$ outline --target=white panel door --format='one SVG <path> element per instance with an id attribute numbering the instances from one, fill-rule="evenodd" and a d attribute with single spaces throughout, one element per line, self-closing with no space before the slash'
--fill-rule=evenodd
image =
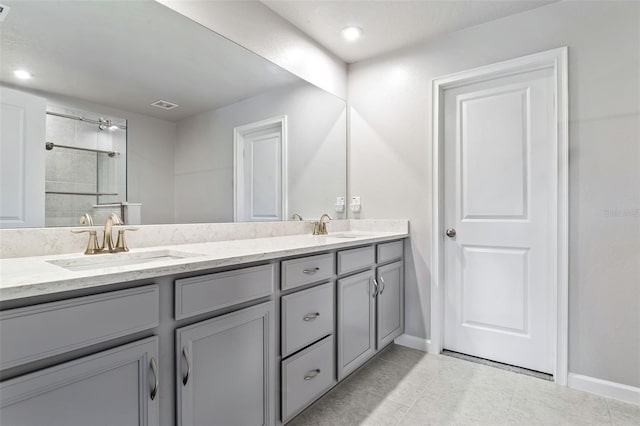
<path id="1" fill-rule="evenodd" d="M 45 99 L 15 90 L 1 87 L 0 92 L 0 228 L 31 227 L 44 227 L 45 207 L 45 159 L 44 155 L 46 108 Z"/>
<path id="2" fill-rule="evenodd" d="M 287 116 L 280 116 L 241 126 L 234 129 L 234 221 L 266 221 L 283 220 L 286 215 L 287 205 L 287 154 L 286 150 Z"/>
<path id="3" fill-rule="evenodd" d="M 262 132 L 256 132 L 244 136 L 244 158 L 245 186 L 244 191 L 246 214 L 245 220 L 252 221 L 277 220 L 282 218 L 281 207 L 282 203 L 281 184 L 281 145 L 282 137 L 279 129 Z"/>
<path id="4" fill-rule="evenodd" d="M 555 310 L 553 294 L 556 284 L 557 170 L 556 131 L 553 70 L 549 68 L 517 73 L 506 77 L 490 79 L 444 90 L 445 196 L 445 227 L 455 229 L 455 236 L 445 235 L 445 267 L 444 348 L 454 351 L 549 373 L 554 370 Z"/>

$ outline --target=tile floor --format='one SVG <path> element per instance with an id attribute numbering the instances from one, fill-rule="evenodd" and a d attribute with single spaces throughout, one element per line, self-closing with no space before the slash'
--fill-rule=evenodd
<path id="1" fill-rule="evenodd" d="M 433 355 L 392 344 L 361 369 L 322 398 L 291 422 L 287 426 L 389 425 L 421 426 L 428 425 L 626 425 L 640 426 L 640 407 L 578 391 L 536 378 L 442 355 Z"/>

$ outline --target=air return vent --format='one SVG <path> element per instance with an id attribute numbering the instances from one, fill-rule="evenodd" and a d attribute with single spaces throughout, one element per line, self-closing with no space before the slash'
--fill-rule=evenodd
<path id="1" fill-rule="evenodd" d="M 3 22 L 8 14 L 10 10 L 10 7 L 0 4 L 0 22 Z"/>
<path id="2" fill-rule="evenodd" d="M 162 100 L 158 100 L 150 104 L 152 106 L 166 110 L 171 110 L 178 107 L 179 105 L 168 101 Z"/>

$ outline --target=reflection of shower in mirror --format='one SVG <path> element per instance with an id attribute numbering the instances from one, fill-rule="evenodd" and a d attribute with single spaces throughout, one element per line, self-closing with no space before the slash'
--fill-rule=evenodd
<path id="1" fill-rule="evenodd" d="M 45 145 L 45 226 L 66 226 L 80 224 L 78 218 L 92 217 L 95 222 L 99 223 L 114 210 L 121 214 L 121 203 L 126 201 L 126 153 L 127 131 L 126 120 L 119 118 L 102 116 L 96 113 L 58 106 L 49 105 L 46 112 Z"/>

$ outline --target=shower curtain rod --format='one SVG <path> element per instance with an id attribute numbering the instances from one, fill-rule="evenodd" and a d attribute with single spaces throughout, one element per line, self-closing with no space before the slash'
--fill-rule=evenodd
<path id="1" fill-rule="evenodd" d="M 114 124 L 109 120 L 101 119 L 103 120 L 95 120 L 83 117 L 60 113 L 47 111 L 46 114 L 49 115 L 81 121 L 93 124 L 114 126 L 122 130 L 126 130 L 128 126 Z"/>

